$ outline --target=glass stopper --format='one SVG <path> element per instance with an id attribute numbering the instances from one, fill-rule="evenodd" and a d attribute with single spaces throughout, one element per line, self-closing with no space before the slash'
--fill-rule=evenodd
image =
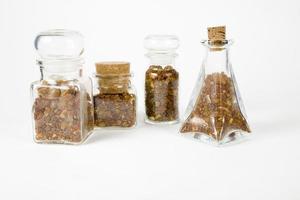
<path id="1" fill-rule="evenodd" d="M 171 52 L 176 50 L 179 46 L 179 40 L 177 36 L 171 35 L 148 35 L 144 40 L 144 47 L 150 51 L 159 51 L 166 52 L 171 51 Z"/>
<path id="2" fill-rule="evenodd" d="M 42 59 L 74 59 L 80 57 L 83 53 L 84 50 L 83 37 L 79 32 L 69 30 L 59 29 L 53 29 L 55 30 L 50 30 L 43 32 L 40 33 L 36 36 L 34 45 L 37 52 Z"/>

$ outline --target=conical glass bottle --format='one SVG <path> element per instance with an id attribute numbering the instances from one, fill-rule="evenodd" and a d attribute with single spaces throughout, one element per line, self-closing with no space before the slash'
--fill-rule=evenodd
<path id="1" fill-rule="evenodd" d="M 202 41 L 202 43 L 206 49 L 206 56 L 203 62 L 200 74 L 193 92 L 193 95 L 186 110 L 185 120 L 181 127 L 180 132 L 185 135 L 191 135 L 193 138 L 202 140 L 202 141 L 218 145 L 234 141 L 241 137 L 246 133 L 250 133 L 250 130 L 242 100 L 238 90 L 237 84 L 235 78 L 229 58 L 229 48 L 233 41 L 225 39 L 225 27 L 213 27 L 208 29 L 209 40 Z"/>

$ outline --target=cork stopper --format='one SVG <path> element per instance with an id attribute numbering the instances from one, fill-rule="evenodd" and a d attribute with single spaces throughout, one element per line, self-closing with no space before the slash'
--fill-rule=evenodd
<path id="1" fill-rule="evenodd" d="M 215 27 L 208 27 L 208 39 L 214 41 L 221 41 L 226 39 L 226 27 L 224 26 L 219 26 Z"/>
<path id="2" fill-rule="evenodd" d="M 126 93 L 128 90 L 130 83 L 130 63 L 128 62 L 98 62 L 95 64 L 96 68 L 96 74 L 99 86 L 100 92 L 100 93 L 107 94 L 113 94 Z"/>
<path id="3" fill-rule="evenodd" d="M 100 75 L 112 75 L 125 74 L 129 74 L 130 72 L 130 63 L 128 62 L 98 62 L 94 65 L 96 65 L 96 73 Z"/>

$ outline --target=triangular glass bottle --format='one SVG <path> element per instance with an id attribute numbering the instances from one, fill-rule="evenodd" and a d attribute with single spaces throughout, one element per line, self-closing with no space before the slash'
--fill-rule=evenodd
<path id="1" fill-rule="evenodd" d="M 233 41 L 225 39 L 225 27 L 213 27 L 208 29 L 209 40 L 202 41 L 202 43 L 206 49 L 206 56 L 203 62 L 196 86 L 194 88 L 191 99 L 187 108 L 184 122 L 181 127 L 180 132 L 185 135 L 190 135 L 197 139 L 210 143 L 218 145 L 230 142 L 235 141 L 245 134 L 251 132 L 243 104 L 229 58 L 229 48 Z"/>

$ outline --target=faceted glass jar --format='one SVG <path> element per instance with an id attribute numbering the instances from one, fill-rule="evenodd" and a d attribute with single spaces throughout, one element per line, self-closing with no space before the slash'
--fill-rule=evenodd
<path id="1" fill-rule="evenodd" d="M 131 83 L 132 73 L 110 74 L 103 74 L 95 73 L 93 78 L 94 108 L 95 124 L 95 128 L 107 128 L 116 129 L 131 128 L 135 127 L 136 123 L 137 116 L 136 112 L 137 102 L 136 92 L 135 89 Z M 117 65 L 116 63 L 113 65 Z"/>
<path id="2" fill-rule="evenodd" d="M 179 122 L 178 99 L 178 94 L 179 74 L 175 66 L 175 59 L 177 55 L 176 51 L 179 46 L 179 40 L 176 36 L 168 35 L 148 35 L 144 41 L 144 45 L 148 52 L 145 56 L 149 58 L 150 63 L 145 75 L 145 108 L 146 112 L 145 121 L 146 123 L 155 124 L 173 124 Z"/>
<path id="3" fill-rule="evenodd" d="M 205 142 L 216 145 L 220 145 L 239 140 L 247 133 L 251 133 L 244 107 L 237 85 L 236 81 L 229 58 L 229 48 L 233 41 L 227 40 L 219 41 L 216 43 L 205 39 L 202 43 L 206 49 L 206 56 L 203 62 L 199 77 L 192 93 L 192 96 L 186 111 L 185 121 L 182 125 L 180 132 L 184 135 L 188 135 Z"/>
<path id="4" fill-rule="evenodd" d="M 31 83 L 32 112 L 34 140 L 38 143 L 80 144 L 87 138 L 93 129 L 93 112 L 92 89 L 92 84 L 91 79 L 82 76 L 83 61 L 81 57 L 83 50 L 82 36 L 78 32 L 63 30 L 50 30 L 39 34 L 36 38 L 35 42 L 35 46 L 39 56 L 38 63 L 41 73 L 41 80 Z"/>

